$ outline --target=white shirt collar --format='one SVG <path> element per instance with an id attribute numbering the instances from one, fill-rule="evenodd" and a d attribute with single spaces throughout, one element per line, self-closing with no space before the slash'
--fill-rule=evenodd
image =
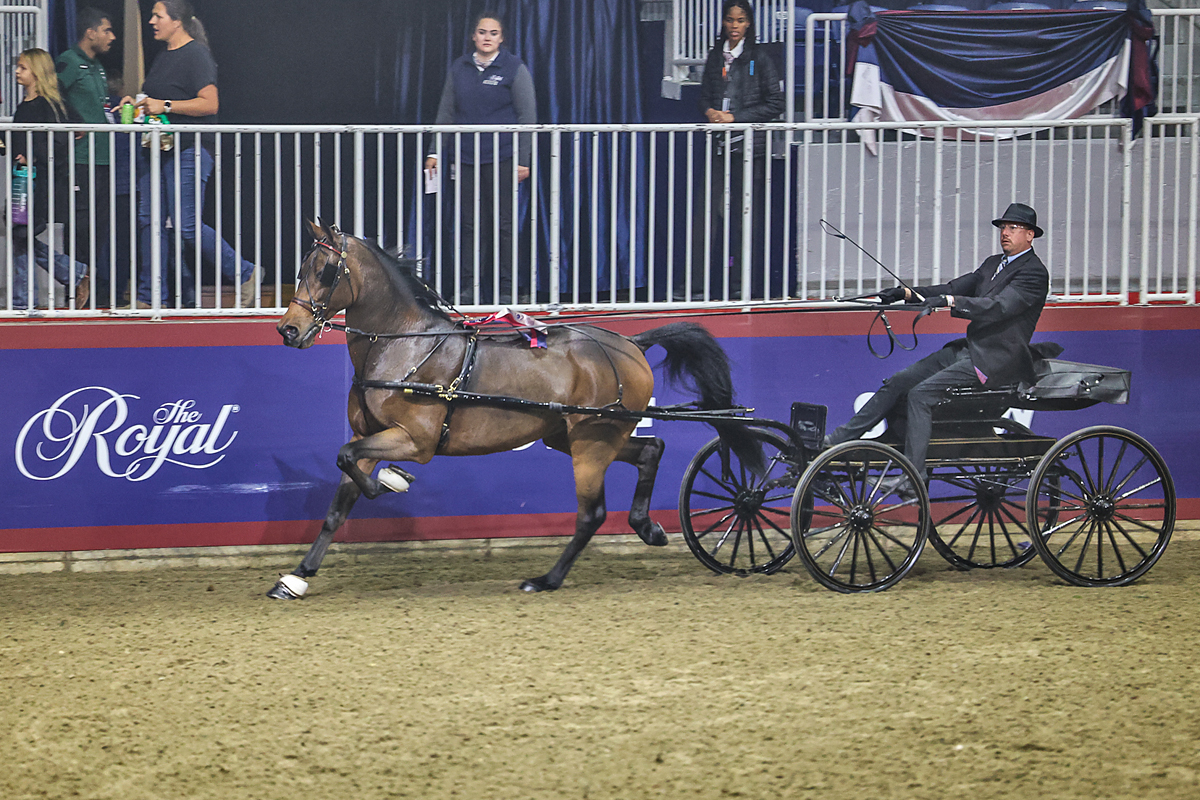
<path id="1" fill-rule="evenodd" d="M 1010 264 L 1018 258 L 1032 250 L 1032 246 L 1019 253 L 1008 256 L 1002 256 L 1002 258 L 1008 258 L 1006 263 Z"/>
<path id="2" fill-rule="evenodd" d="M 744 49 L 745 39 L 741 39 L 735 47 L 731 48 L 727 39 L 724 43 L 724 51 L 731 54 L 732 57 L 736 59 L 741 55 Z"/>

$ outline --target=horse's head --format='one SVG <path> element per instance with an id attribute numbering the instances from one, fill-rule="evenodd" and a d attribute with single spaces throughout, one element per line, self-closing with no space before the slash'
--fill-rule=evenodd
<path id="1" fill-rule="evenodd" d="M 351 272 L 353 263 L 349 250 L 354 240 L 334 226 L 326 227 L 319 221 L 308 221 L 314 237 L 313 246 L 303 260 L 297 282 L 296 293 L 276 328 L 287 346 L 303 349 L 312 345 L 321 328 L 337 314 L 352 304 L 355 294 Z"/>

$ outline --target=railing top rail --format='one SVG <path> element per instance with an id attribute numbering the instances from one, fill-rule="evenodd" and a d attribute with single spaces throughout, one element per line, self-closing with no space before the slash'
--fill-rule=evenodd
<path id="1" fill-rule="evenodd" d="M 1128 124 L 1129 120 L 1113 117 L 1089 117 L 1069 120 L 994 120 L 873 122 L 839 121 L 738 123 L 734 124 L 685 123 L 642 123 L 501 125 L 210 125 L 173 125 L 160 128 L 143 125 L 0 123 L 0 131 L 27 132 L 165 133 L 400 133 L 404 134 L 493 133 L 551 133 L 670 132 L 708 131 L 716 133 L 745 130 L 787 132 L 845 130 L 892 130 L 969 128 L 974 129 L 1000 128 L 1037 129 L 1079 127 L 1108 127 Z M 1200 113 L 1172 116 L 1173 121 L 1200 119 Z"/>

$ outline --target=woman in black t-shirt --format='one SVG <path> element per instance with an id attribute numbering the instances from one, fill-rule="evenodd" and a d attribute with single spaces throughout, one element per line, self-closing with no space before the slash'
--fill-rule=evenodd
<path id="1" fill-rule="evenodd" d="M 28 308 L 28 242 L 31 235 L 36 237 L 46 229 L 49 221 L 50 151 L 52 141 L 55 160 L 54 171 L 55 208 L 57 221 L 67 221 L 71 188 L 68 178 L 71 136 L 65 132 L 52 134 L 37 132 L 31 135 L 31 149 L 25 133 L 12 134 L 13 159 L 21 166 L 33 167 L 32 232 L 27 225 L 14 225 L 12 233 L 14 251 L 13 280 L 13 310 Z M 13 123 L 59 123 L 80 121 L 61 96 L 53 60 L 47 51 L 35 48 L 26 50 L 18 58 L 15 77 L 24 90 L 24 101 L 18 105 L 13 118 Z M 73 288 L 74 308 L 86 308 L 90 288 L 87 265 L 71 261 L 65 253 L 54 253 L 55 278 L 64 285 Z M 49 271 L 50 249 L 47 244 L 36 238 L 33 242 L 35 263 Z"/>
<path id="2" fill-rule="evenodd" d="M 204 27 L 186 0 L 161 0 L 154 5 L 149 23 L 157 40 L 167 43 L 167 49 L 157 56 L 143 84 L 144 98 L 136 103 L 149 116 L 165 114 L 173 124 L 216 124 L 219 107 L 216 64 L 209 50 Z M 208 135 L 176 134 L 174 149 L 165 153 L 161 173 L 161 210 L 160 239 L 162 274 L 158 291 L 165 293 L 168 258 L 172 250 L 165 222 L 169 214 L 175 229 L 182 238 L 185 252 L 193 252 L 198 234 L 203 260 L 216 265 L 219 256 L 220 271 L 226 281 L 240 285 L 240 307 L 253 307 L 261 271 L 245 259 L 239 259 L 233 247 L 217 237 L 216 232 L 200 218 L 206 185 L 213 169 L 213 160 L 204 140 Z M 142 268 L 138 289 L 138 305 L 150 305 L 154 291 L 151 275 L 151 184 L 149 151 L 143 147 L 138 164 L 138 219 L 142 250 Z M 182 305 L 195 305 L 195 280 L 185 263 L 179 266 Z M 176 209 L 175 164 L 171 156 L 179 158 L 179 203 Z M 195 188 L 198 180 L 200 189 L 197 204 Z"/>

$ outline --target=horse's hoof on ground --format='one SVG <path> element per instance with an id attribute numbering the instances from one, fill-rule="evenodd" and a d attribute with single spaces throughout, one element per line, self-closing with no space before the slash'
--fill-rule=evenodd
<path id="1" fill-rule="evenodd" d="M 302 598 L 307 591 L 308 583 L 296 575 L 281 575 L 275 585 L 267 592 L 267 596 L 272 599 L 293 600 Z"/>
<path id="2" fill-rule="evenodd" d="M 646 545 L 657 547 L 668 545 L 668 538 L 661 524 L 657 523 L 653 523 L 649 530 L 644 533 L 640 531 L 638 535 Z"/>
<path id="3" fill-rule="evenodd" d="M 531 593 L 556 590 L 558 587 L 552 586 L 543 578 L 536 578 L 523 581 L 519 588 L 524 592 Z"/>

